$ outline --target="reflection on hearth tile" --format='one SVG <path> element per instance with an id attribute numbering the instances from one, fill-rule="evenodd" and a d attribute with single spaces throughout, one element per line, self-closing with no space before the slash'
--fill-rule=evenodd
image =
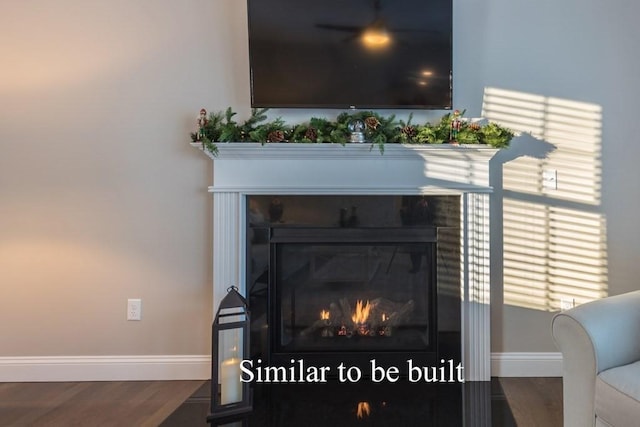
<path id="1" fill-rule="evenodd" d="M 347 384 L 332 383 L 320 384 L 280 384 L 262 385 L 254 388 L 254 410 L 243 417 L 216 421 L 212 425 L 216 427 L 275 427 L 302 426 L 306 427 L 401 426 L 406 427 L 421 426 L 455 427 L 464 425 L 462 420 L 471 416 L 463 411 L 477 411 L 472 415 L 474 424 L 498 427 L 512 427 L 516 425 L 497 379 L 491 383 L 443 384 L 412 384 L 402 379 L 399 383 L 369 383 Z M 210 396 L 209 382 L 205 384 L 163 422 L 162 427 L 207 426 L 206 418 L 209 412 Z M 463 404 L 463 391 L 465 387 L 474 393 L 486 393 L 488 396 L 475 396 L 474 402 L 489 401 L 491 406 L 480 412 Z M 479 421 L 478 414 L 487 418 Z"/>

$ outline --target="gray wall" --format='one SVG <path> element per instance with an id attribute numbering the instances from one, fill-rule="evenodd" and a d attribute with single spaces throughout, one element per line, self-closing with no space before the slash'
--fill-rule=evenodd
<path id="1" fill-rule="evenodd" d="M 566 236 L 578 243 L 565 245 L 560 251 L 575 251 L 575 270 L 567 267 L 554 268 L 558 257 L 553 247 L 542 251 L 543 261 L 552 267 L 542 279 L 561 284 L 543 298 L 552 299 L 564 294 L 581 302 L 592 298 L 598 293 L 611 295 L 638 289 L 640 241 L 635 219 L 640 204 L 639 173 L 636 161 L 640 152 L 635 136 L 635 118 L 640 90 L 637 80 L 640 58 L 632 53 L 640 35 L 632 17 L 640 11 L 640 5 L 631 1 L 604 3 L 593 1 L 547 1 L 519 2 L 493 0 L 482 2 L 456 2 L 456 67 L 457 79 L 456 104 L 470 107 L 474 114 L 478 109 L 484 88 L 498 88 L 542 97 L 543 108 L 564 102 L 571 111 L 564 116 L 545 112 L 545 129 L 533 129 L 534 137 L 525 136 L 515 141 L 512 148 L 499 154 L 494 165 L 493 183 L 497 185 L 494 223 L 505 226 L 493 228 L 493 280 L 495 287 L 493 301 L 497 302 L 492 311 L 492 351 L 556 351 L 549 335 L 550 312 L 539 308 L 525 308 L 528 304 L 509 304 L 507 279 L 508 249 L 501 233 L 525 231 L 524 238 L 533 237 L 539 229 L 529 230 L 529 224 L 514 224 L 500 208 L 514 198 L 527 204 L 524 216 L 532 206 L 554 212 L 564 211 L 564 218 L 556 219 L 548 233 L 571 230 Z M 536 189 L 542 168 L 558 169 L 558 191 Z M 532 117 L 528 108 L 517 107 L 514 113 Z M 569 115 L 592 118 L 576 122 L 565 118 Z M 585 112 L 600 108 L 600 120 Z M 598 266 L 585 277 L 579 275 L 591 265 Z M 522 277 L 536 271 L 535 267 L 522 269 Z M 535 254 L 528 261 L 534 266 L 541 261 Z M 530 283 L 534 289 L 540 284 L 532 274 Z M 553 150 L 542 159 L 548 147 L 545 143 L 552 145 Z M 513 119 L 514 124 L 526 121 L 516 115 Z M 564 129 L 560 135 L 552 130 L 554 126 Z M 502 273 L 503 259 L 505 267 L 504 290 Z"/>
<path id="2" fill-rule="evenodd" d="M 130 2 L 118 0 L 97 5 L 75 0 L 6 2 L 0 7 L 0 34 L 7 43 L 0 44 L 0 147 L 0 356 L 208 354 L 211 313 L 211 202 L 205 188 L 211 181 L 211 162 L 187 144 L 199 109 L 220 110 L 230 105 L 245 118 L 249 111 L 249 93 L 245 3 L 234 0 L 203 0 Z M 481 115 L 487 87 L 584 103 L 601 107 L 600 172 L 595 178 L 600 194 L 588 209 L 604 221 L 607 275 L 599 280 L 610 295 L 637 288 L 639 241 L 635 220 L 639 209 L 637 160 L 640 150 L 635 131 L 640 61 L 634 50 L 640 38 L 634 22 L 640 7 L 629 0 L 610 3 L 577 0 L 532 2 L 455 0 L 455 105 L 472 117 Z M 549 335 L 550 310 L 513 304 L 503 305 L 501 269 L 507 256 L 501 245 L 502 198 L 515 193 L 504 186 L 509 176 L 493 173 L 497 186 L 494 229 L 493 351 L 555 351 Z M 530 159 L 531 149 L 540 155 L 542 137 L 535 137 L 533 150 L 523 140 L 501 154 L 495 166 L 512 174 L 556 160 Z M 126 298 L 143 298 L 143 322 L 125 322 Z M 531 203 L 559 203 L 553 194 L 521 191 Z M 292 121 L 309 117 L 311 112 L 283 112 Z M 556 162 L 560 186 L 569 166 Z M 554 155 L 560 157 L 571 150 L 556 141 Z M 562 202 L 581 209 L 564 192 Z M 539 179 L 539 170 L 529 176 Z M 421 116 L 438 117 L 440 112 Z"/>

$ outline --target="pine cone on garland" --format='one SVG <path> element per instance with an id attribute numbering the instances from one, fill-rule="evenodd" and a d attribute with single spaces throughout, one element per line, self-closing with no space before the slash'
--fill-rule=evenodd
<path id="1" fill-rule="evenodd" d="M 318 133 L 316 129 L 312 127 L 309 127 L 306 131 L 304 137 L 305 138 L 313 142 L 315 142 L 317 141 Z"/>
<path id="2" fill-rule="evenodd" d="M 469 128 L 474 131 L 479 131 L 481 129 L 481 125 L 478 123 L 471 123 L 470 125 L 469 123 Z"/>
<path id="3" fill-rule="evenodd" d="M 405 135 L 409 141 L 413 140 L 417 134 L 417 131 L 415 127 L 410 125 L 409 125 L 402 127 L 401 132 L 401 133 Z"/>
<path id="4" fill-rule="evenodd" d="M 267 136 L 267 141 L 272 143 L 283 142 L 285 139 L 285 135 L 283 131 L 279 130 L 274 130 L 276 131 L 271 131 Z"/>
<path id="5" fill-rule="evenodd" d="M 377 129 L 380 124 L 379 120 L 375 117 L 373 116 L 369 116 L 371 117 L 367 117 L 364 121 L 367 127 L 368 128 L 373 130 Z"/>

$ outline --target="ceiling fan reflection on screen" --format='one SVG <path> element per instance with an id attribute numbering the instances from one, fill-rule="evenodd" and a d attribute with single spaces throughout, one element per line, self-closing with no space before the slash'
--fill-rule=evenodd
<path id="1" fill-rule="evenodd" d="M 385 21 L 381 15 L 382 6 L 380 0 L 373 0 L 374 18 L 368 25 L 348 25 L 328 24 L 320 23 L 316 24 L 316 28 L 352 33 L 343 40 L 348 41 L 359 39 L 365 47 L 372 49 L 382 49 L 388 46 L 393 41 L 392 33 L 409 32 L 422 32 L 422 30 L 399 28 L 389 28 Z"/>

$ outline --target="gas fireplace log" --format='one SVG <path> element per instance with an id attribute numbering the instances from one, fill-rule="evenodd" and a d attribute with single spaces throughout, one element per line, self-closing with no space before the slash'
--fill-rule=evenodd
<path id="1" fill-rule="evenodd" d="M 413 311 L 415 307 L 414 301 L 410 299 L 407 303 L 394 302 L 385 298 L 377 298 L 368 302 L 371 308 L 367 322 L 367 326 L 371 331 L 376 331 L 383 327 L 385 328 L 386 334 L 390 336 L 392 332 L 392 328 L 402 323 Z M 356 326 L 352 319 L 354 312 L 347 298 L 341 298 L 336 302 L 331 302 L 329 306 L 329 318 L 316 320 L 313 324 L 303 330 L 300 334 L 303 336 L 312 334 L 319 330 L 330 326 L 335 327 L 343 326 L 351 331 L 355 330 Z"/>
<path id="2" fill-rule="evenodd" d="M 379 316 L 376 314 L 369 317 L 369 324 L 372 330 L 376 331 L 381 321 L 381 313 Z"/>
<path id="3" fill-rule="evenodd" d="M 330 316 L 329 318 L 334 325 L 339 325 L 343 323 L 343 317 L 344 317 L 340 308 L 335 302 L 331 302 L 333 303 L 330 303 L 329 310 Z"/>
<path id="4" fill-rule="evenodd" d="M 384 298 L 377 298 L 371 301 L 371 302 L 375 310 L 381 314 L 385 313 L 388 317 L 392 313 L 398 311 L 402 307 L 403 303 L 396 303 Z"/>
<path id="5" fill-rule="evenodd" d="M 380 325 L 386 324 L 389 318 L 394 311 L 382 310 L 378 307 L 374 307 L 371 312 L 369 319 L 370 325 L 371 323 L 372 328 L 376 328 Z M 382 319 L 384 315 L 384 320 Z"/>
<path id="6" fill-rule="evenodd" d="M 312 334 L 317 330 L 331 325 L 331 321 L 328 319 L 317 319 L 313 324 L 306 328 L 302 331 L 300 333 L 301 336 L 311 335 Z"/>
<path id="7" fill-rule="evenodd" d="M 396 326 L 414 310 L 415 304 L 412 299 L 405 304 L 397 311 L 390 314 L 387 324 L 390 326 Z"/>
<path id="8" fill-rule="evenodd" d="M 340 306 L 342 311 L 343 319 L 342 319 L 345 326 L 352 328 L 354 327 L 353 322 L 351 316 L 352 318 L 353 313 L 350 305 L 347 299 L 342 297 L 339 301 Z"/>

